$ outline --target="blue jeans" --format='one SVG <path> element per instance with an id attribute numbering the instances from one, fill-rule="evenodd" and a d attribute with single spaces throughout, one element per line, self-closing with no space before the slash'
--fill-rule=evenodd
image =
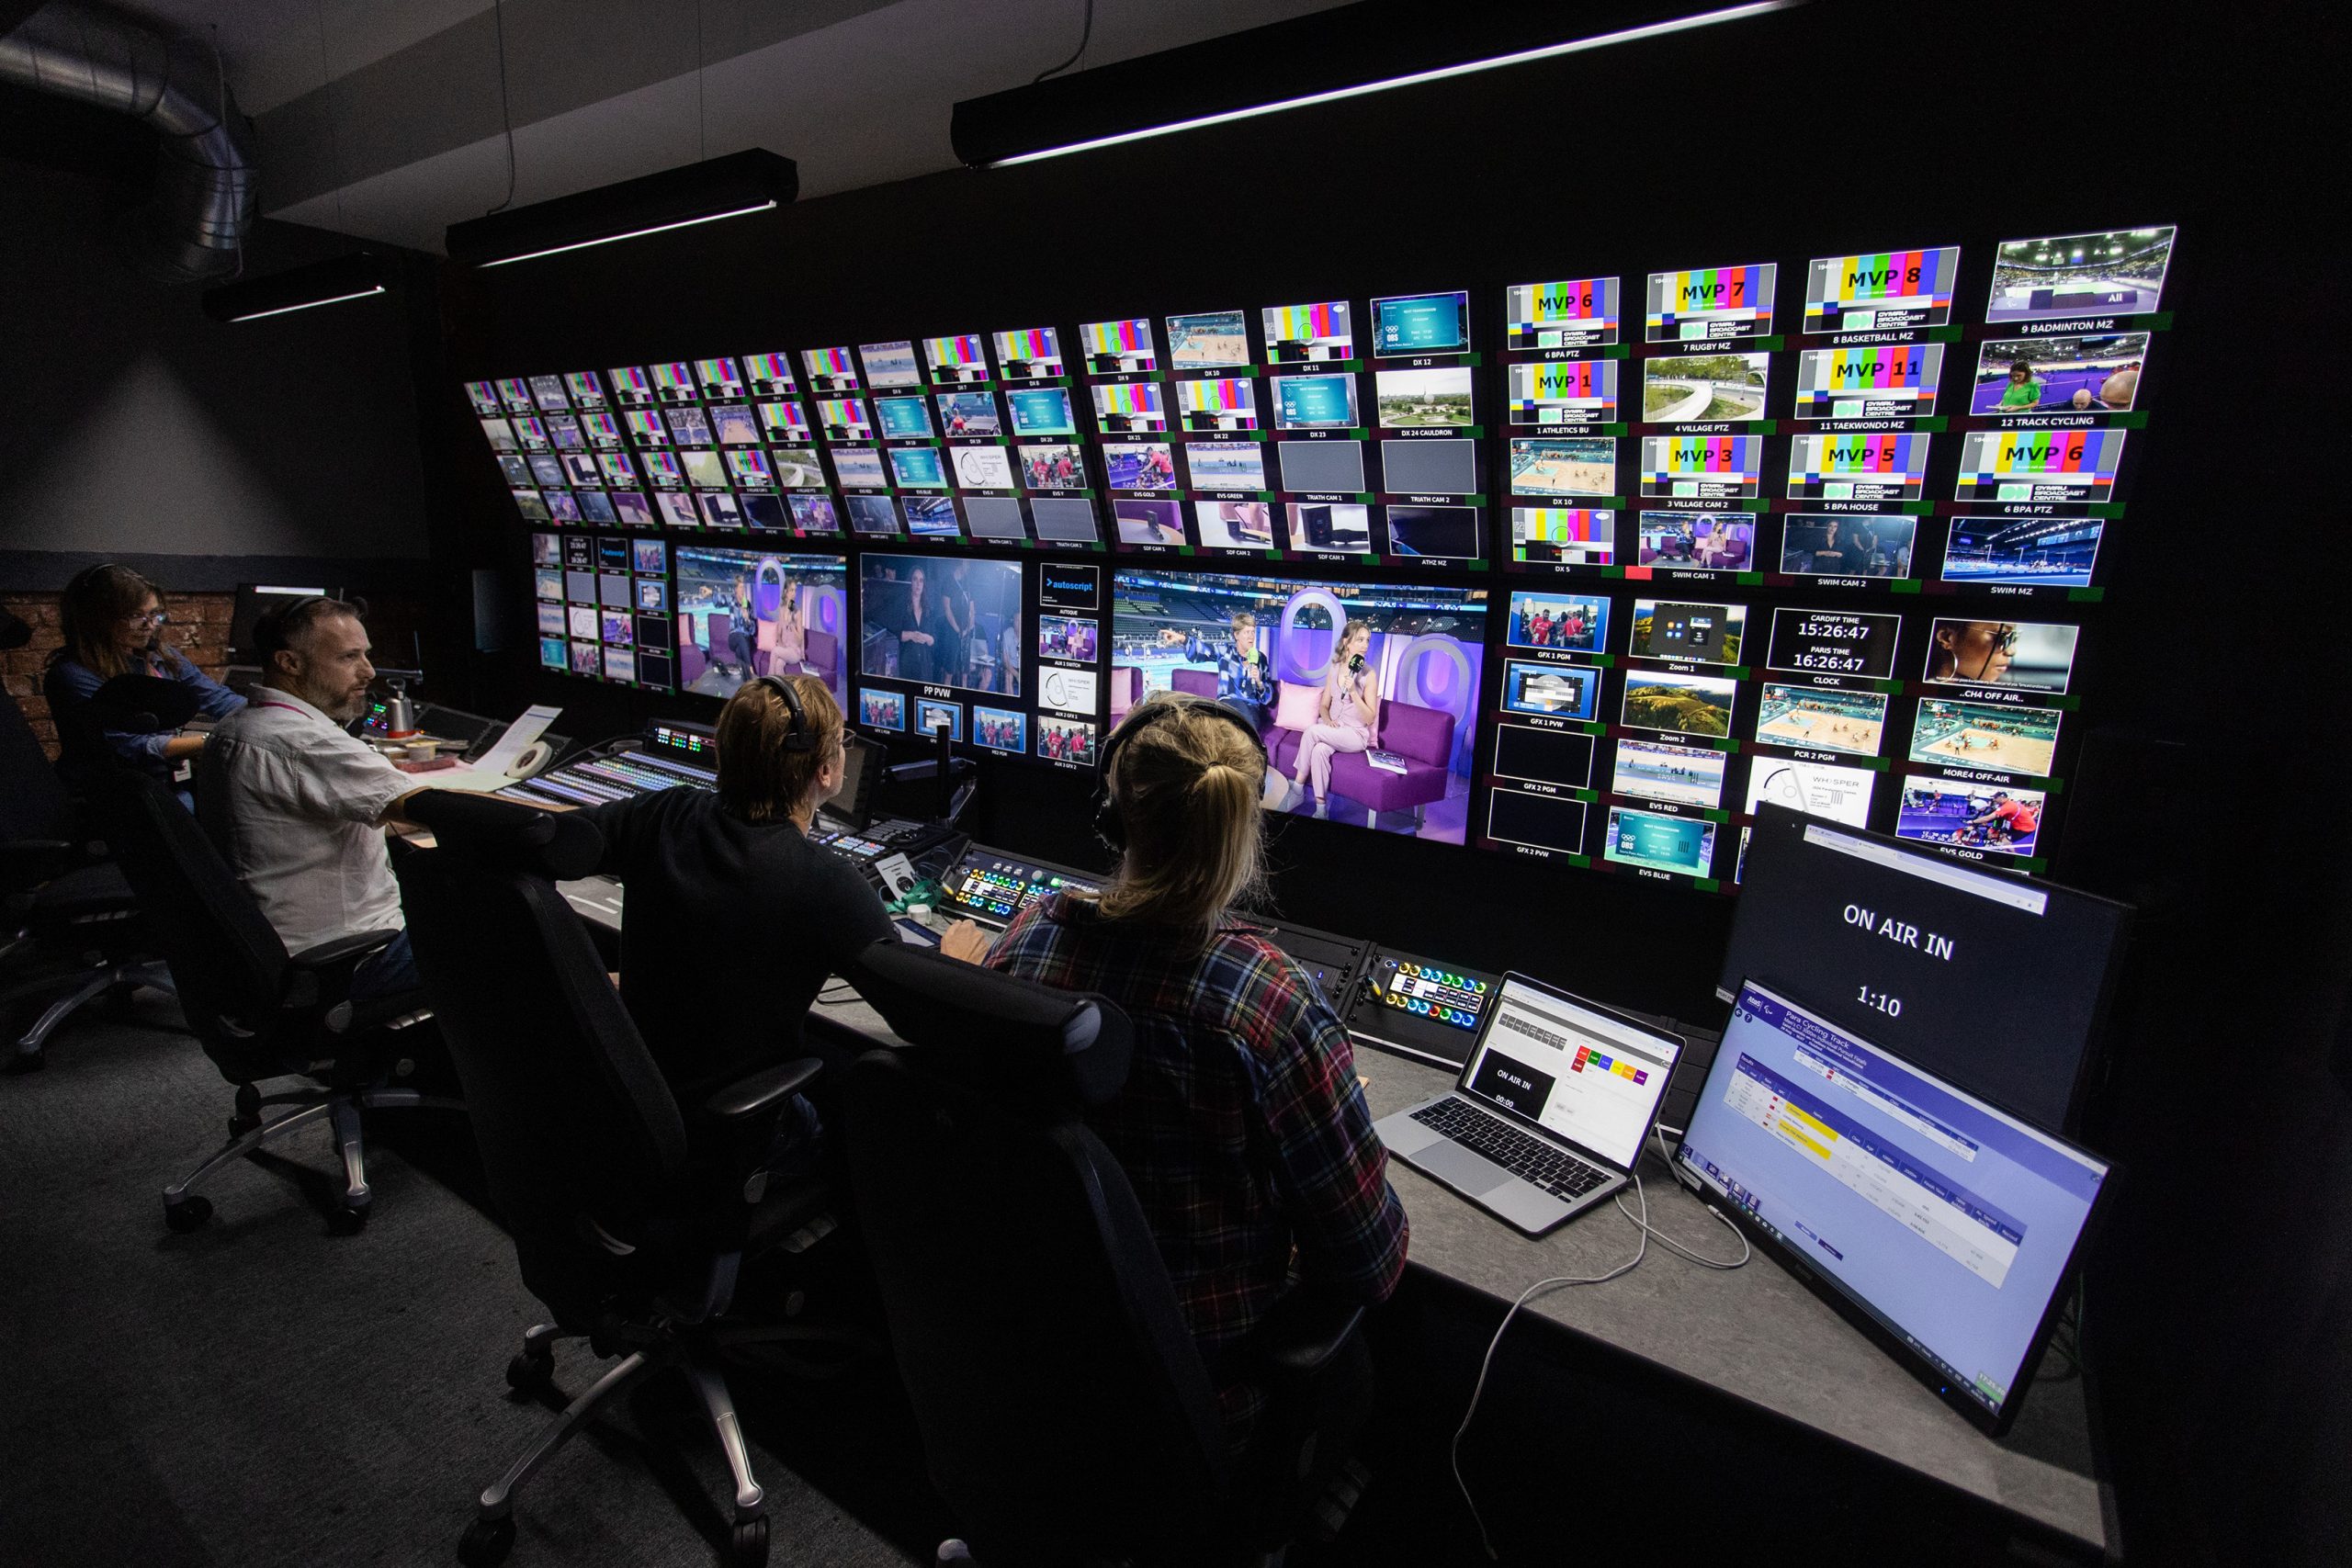
<path id="1" fill-rule="evenodd" d="M 412 950 L 409 934 L 404 929 L 386 946 L 360 963 L 354 969 L 347 998 L 355 1002 L 365 1002 L 421 989 L 421 978 Z"/>

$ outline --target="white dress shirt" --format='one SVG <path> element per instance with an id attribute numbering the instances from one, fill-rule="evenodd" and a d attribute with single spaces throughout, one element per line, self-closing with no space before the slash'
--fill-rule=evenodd
<path id="1" fill-rule="evenodd" d="M 401 929 L 405 922 L 381 825 L 390 807 L 419 784 L 316 707 L 284 691 L 266 687 L 254 693 L 249 705 L 221 721 L 202 754 L 199 815 L 206 829 L 290 952 L 296 953 L 351 933 Z"/>

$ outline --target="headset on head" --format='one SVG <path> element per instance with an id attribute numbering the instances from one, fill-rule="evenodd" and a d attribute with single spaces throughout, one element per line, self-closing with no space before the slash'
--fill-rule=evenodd
<path id="1" fill-rule="evenodd" d="M 1136 735 L 1179 712 L 1208 713 L 1227 721 L 1247 736 L 1264 766 L 1270 766 L 1264 741 L 1251 723 L 1234 710 L 1205 697 L 1173 693 L 1138 705 L 1114 730 L 1105 743 L 1098 760 L 1098 800 L 1094 825 L 1096 833 L 1112 851 L 1123 853 L 1126 847 L 1126 835 L 1122 812 L 1112 785 L 1114 760 L 1125 745 Z"/>
<path id="2" fill-rule="evenodd" d="M 788 715 L 787 728 L 782 741 L 782 748 L 788 752 L 806 753 L 816 748 L 816 734 L 807 720 L 799 700 L 788 681 L 774 675 L 757 675 L 744 682 L 739 690 L 752 686 L 763 686 L 775 693 L 786 708 Z"/>

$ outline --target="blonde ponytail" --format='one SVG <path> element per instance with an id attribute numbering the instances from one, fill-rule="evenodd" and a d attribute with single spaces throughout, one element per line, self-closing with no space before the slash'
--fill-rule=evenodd
<path id="1" fill-rule="evenodd" d="M 1264 879 L 1261 798 L 1264 774 L 1263 754 L 1240 731 L 1237 715 L 1206 712 L 1207 703 L 1159 693 L 1136 711 L 1171 709 L 1136 725 L 1117 754 L 1109 785 L 1119 804 L 1128 848 L 1119 871 L 1099 897 L 1100 908 L 1108 919 L 1159 926 L 1201 944 L 1233 904 L 1255 893 Z"/>

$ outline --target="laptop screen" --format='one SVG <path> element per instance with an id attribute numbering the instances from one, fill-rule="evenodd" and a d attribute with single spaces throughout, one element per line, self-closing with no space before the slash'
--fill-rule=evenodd
<path id="1" fill-rule="evenodd" d="M 1492 1005 L 1489 1022 L 1460 1083 L 1462 1091 L 1525 1117 L 1622 1168 L 1633 1168 L 1680 1050 L 1676 1043 L 1514 976 L 1507 976 Z"/>

